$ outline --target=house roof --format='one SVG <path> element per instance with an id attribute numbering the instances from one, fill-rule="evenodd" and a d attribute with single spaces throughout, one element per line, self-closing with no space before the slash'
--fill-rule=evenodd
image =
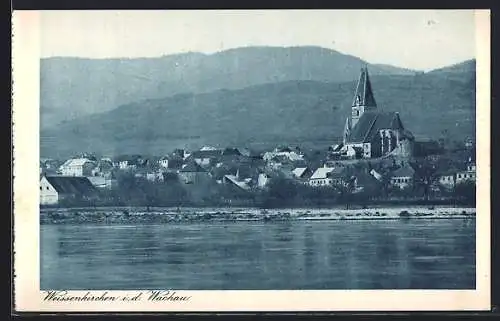
<path id="1" fill-rule="evenodd" d="M 239 156 L 242 155 L 238 149 L 236 148 L 226 148 L 222 151 L 222 155 L 224 156 L 235 155 Z"/>
<path id="2" fill-rule="evenodd" d="M 357 184 L 362 186 L 373 185 L 379 185 L 380 183 L 375 177 L 370 174 L 363 171 L 360 172 L 355 174 L 354 176 L 356 177 L 357 183 Z"/>
<path id="3" fill-rule="evenodd" d="M 364 106 L 370 108 L 376 108 L 377 106 L 374 97 L 368 73 L 368 69 L 366 67 L 361 69 L 360 75 L 354 96 L 352 106 Z"/>
<path id="4" fill-rule="evenodd" d="M 396 112 L 386 112 L 368 111 L 363 114 L 358 121 L 348 136 L 347 141 L 353 143 L 358 143 L 369 142 L 378 134 L 379 130 L 384 129 L 404 129 L 398 113 Z"/>
<path id="5" fill-rule="evenodd" d="M 205 172 L 205 170 L 200 166 L 197 163 L 193 162 L 189 162 L 189 163 L 183 166 L 180 170 L 180 172 Z"/>
<path id="6" fill-rule="evenodd" d="M 87 196 L 94 195 L 97 191 L 88 178 L 84 177 L 60 176 L 46 176 L 46 178 L 51 185 L 55 188 L 58 193 L 63 194 L 68 194 L 83 195 Z"/>
<path id="7" fill-rule="evenodd" d="M 415 174 L 415 170 L 410 166 L 409 165 L 405 165 L 405 166 L 399 168 L 392 172 L 391 177 L 411 177 Z"/>
<path id="8" fill-rule="evenodd" d="M 77 158 L 75 159 L 70 159 L 65 162 L 62 166 L 82 166 L 86 163 L 89 162 L 93 162 L 86 158 Z"/>
<path id="9" fill-rule="evenodd" d="M 238 180 L 236 176 L 232 175 L 225 175 L 224 177 L 229 181 L 235 185 L 241 188 L 241 189 L 246 190 L 250 189 L 250 187 L 246 181 L 242 181 Z"/>
<path id="10" fill-rule="evenodd" d="M 322 179 L 327 178 L 327 174 L 334 170 L 334 168 L 326 167 L 321 167 L 317 169 L 310 178 L 311 179 Z"/>
<path id="11" fill-rule="evenodd" d="M 306 174 L 307 168 L 308 167 L 297 167 L 299 168 L 295 168 L 292 172 L 295 176 L 300 178 L 305 172 Z"/>
<path id="12" fill-rule="evenodd" d="M 345 178 L 347 175 L 347 169 L 343 167 L 335 167 L 334 169 L 326 174 L 327 177 L 334 178 Z"/>

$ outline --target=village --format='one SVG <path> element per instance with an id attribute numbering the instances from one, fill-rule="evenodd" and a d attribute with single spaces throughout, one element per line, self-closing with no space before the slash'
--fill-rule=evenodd
<path id="1" fill-rule="evenodd" d="M 417 141 L 411 132 L 403 126 L 403 121 L 398 113 L 385 111 L 377 105 L 370 81 L 367 67 L 361 70 L 353 99 L 351 113 L 346 120 L 341 142 L 326 149 L 303 149 L 299 146 L 278 146 L 269 150 L 257 150 L 236 146 L 205 146 L 196 150 L 176 149 L 165 155 L 99 155 L 83 153 L 67 159 L 40 159 L 40 206 L 46 206 L 164 206 L 308 206 L 372 204 L 388 201 L 466 204 L 475 205 L 475 144 L 473 140 L 444 144 L 437 140 Z"/>

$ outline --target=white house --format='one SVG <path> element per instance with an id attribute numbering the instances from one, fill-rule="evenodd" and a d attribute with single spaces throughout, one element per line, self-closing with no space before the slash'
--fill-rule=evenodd
<path id="1" fill-rule="evenodd" d="M 163 157 L 159 160 L 159 165 L 164 168 L 168 168 L 169 166 L 169 161 L 168 157 L 165 156 Z"/>
<path id="2" fill-rule="evenodd" d="M 408 165 L 404 165 L 398 169 L 393 172 L 390 179 L 391 185 L 400 189 L 408 188 L 409 187 L 413 185 L 414 179 L 415 171 L 412 167 Z"/>
<path id="3" fill-rule="evenodd" d="M 95 168 L 96 164 L 88 159 L 84 158 L 78 158 L 76 159 L 70 159 L 61 165 L 59 169 L 63 176 L 92 176 L 92 170 Z"/>
<path id="4" fill-rule="evenodd" d="M 257 181 L 257 184 L 258 188 L 264 188 L 268 184 L 270 180 L 270 176 L 265 173 L 259 173 Z"/>
<path id="5" fill-rule="evenodd" d="M 54 205 L 60 203 L 58 202 L 67 197 L 79 197 L 86 198 L 95 196 L 97 190 L 88 179 L 87 177 L 67 176 L 42 176 L 40 183 L 40 205 Z"/>
<path id="6" fill-rule="evenodd" d="M 456 182 L 457 184 L 466 182 L 467 181 L 475 181 L 476 177 L 476 174 L 475 165 L 468 165 L 466 170 L 460 171 L 457 172 L 456 177 Z"/>
<path id="7" fill-rule="evenodd" d="M 312 174 L 312 175 L 309 179 L 309 185 L 314 186 L 330 186 L 332 183 L 331 177 L 330 179 L 327 174 L 333 171 L 335 169 L 331 167 L 328 167 L 324 166 L 319 168 Z"/>
<path id="8" fill-rule="evenodd" d="M 442 187 L 443 187 L 448 190 L 453 188 L 455 186 L 456 182 L 456 171 L 452 170 L 448 170 L 446 171 L 442 171 L 442 172 L 438 174 L 437 183 Z"/>

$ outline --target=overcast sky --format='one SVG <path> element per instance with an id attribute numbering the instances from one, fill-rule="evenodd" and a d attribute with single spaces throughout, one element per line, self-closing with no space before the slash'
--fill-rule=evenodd
<path id="1" fill-rule="evenodd" d="M 153 57 L 189 51 L 212 53 L 232 48 L 248 46 L 293 46 L 312 45 L 328 48 L 359 57 L 371 63 L 380 63 L 421 70 L 428 70 L 475 58 L 474 15 L 473 10 L 408 10 L 404 11 L 370 10 L 286 10 L 232 11 L 43 11 L 41 17 L 41 57 L 60 56 L 72 56 L 96 58 L 115 57 Z"/>

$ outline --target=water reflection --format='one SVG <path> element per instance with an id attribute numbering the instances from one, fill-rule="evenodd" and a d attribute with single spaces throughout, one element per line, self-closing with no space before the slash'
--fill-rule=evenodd
<path id="1" fill-rule="evenodd" d="M 41 289 L 186 289 L 369 289 L 463 289 L 475 287 L 475 222 L 465 224 L 459 220 L 423 221 L 373 221 L 267 222 L 143 225 L 139 226 L 45 225 L 41 226 Z"/>

